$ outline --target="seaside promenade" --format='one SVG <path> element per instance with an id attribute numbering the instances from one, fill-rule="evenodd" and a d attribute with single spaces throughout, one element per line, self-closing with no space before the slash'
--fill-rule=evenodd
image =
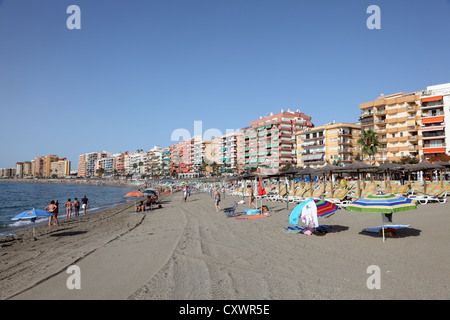
<path id="1" fill-rule="evenodd" d="M 332 231 L 323 236 L 284 233 L 282 228 L 289 225 L 288 212 L 284 203 L 265 203 L 272 208 L 271 216 L 265 218 L 246 220 L 225 217 L 223 212 L 216 213 L 213 201 L 208 193 L 193 193 L 185 203 L 180 192 L 164 196 L 163 208 L 141 214 L 133 214 L 133 206 L 129 203 L 113 209 L 65 222 L 57 228 L 38 227 L 38 241 L 33 241 L 27 229 L 20 234 L 20 238 L 1 248 L 2 259 L 0 265 L 0 299 L 203 299 L 211 300 L 234 299 L 450 299 L 450 288 L 447 279 L 450 269 L 450 258 L 448 251 L 449 204 L 428 204 L 413 211 L 393 214 L 395 223 L 412 225 L 398 236 L 383 242 L 379 236 L 371 236 L 361 232 L 365 228 L 380 225 L 380 215 L 341 210 L 319 223 L 332 226 Z M 69 290 L 67 268 L 74 265 L 80 268 L 81 288 Z M 381 289 L 368 289 L 369 266 L 379 266 L 381 279 Z M 230 206 L 239 198 L 228 196 L 221 203 L 222 208 Z M 245 205 L 237 208 L 241 213 Z"/>

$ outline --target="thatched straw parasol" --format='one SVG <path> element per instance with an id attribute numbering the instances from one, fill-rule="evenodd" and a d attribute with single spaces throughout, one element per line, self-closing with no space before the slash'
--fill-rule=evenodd
<path id="1" fill-rule="evenodd" d="M 390 172 L 392 171 L 399 170 L 403 169 L 401 165 L 392 163 L 388 161 L 386 161 L 381 165 L 377 167 L 377 171 L 379 172 L 383 172 L 385 175 L 385 182 L 388 186 L 390 192 L 391 191 L 390 176 Z M 387 180 L 386 178 L 386 173 L 388 178 Z"/>
<path id="2" fill-rule="evenodd" d="M 430 163 L 425 160 L 422 161 L 416 164 L 411 165 L 409 168 L 410 171 L 423 171 L 425 176 L 425 172 L 428 171 L 432 172 L 434 170 L 439 169 L 443 169 L 444 167 L 440 165 Z M 424 177 L 424 192 L 426 195 L 426 180 Z"/>
<path id="3" fill-rule="evenodd" d="M 310 191 L 310 195 L 312 198 L 312 181 L 311 177 L 312 175 L 316 175 L 318 174 L 317 170 L 309 167 L 307 167 L 304 169 L 299 171 L 296 175 L 297 176 L 305 176 L 305 175 L 309 176 L 309 180 L 310 188 L 309 193 Z"/>
<path id="4" fill-rule="evenodd" d="M 335 172 L 336 173 L 341 167 L 328 163 L 322 167 L 317 169 L 317 173 L 322 173 L 324 176 L 324 194 L 326 189 L 325 184 L 326 178 L 325 180 L 325 175 L 328 174 L 330 175 L 330 183 L 331 197 L 333 197 L 334 193 L 333 187 L 332 176 L 333 172 Z"/>
<path id="5" fill-rule="evenodd" d="M 369 172 L 373 172 L 377 168 L 373 166 L 365 163 L 361 161 L 356 161 L 351 164 L 345 167 L 343 167 L 338 171 L 341 172 L 356 173 L 357 175 L 358 196 L 361 197 L 361 190 L 362 192 L 360 185 L 360 173 Z"/>

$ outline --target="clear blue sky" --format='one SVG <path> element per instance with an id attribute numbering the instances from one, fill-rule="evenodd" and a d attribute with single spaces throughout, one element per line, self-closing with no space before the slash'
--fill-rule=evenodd
<path id="1" fill-rule="evenodd" d="M 0 0 L 0 167 L 13 167 L 15 162 L 30 160 L 37 156 L 53 154 L 68 158 L 77 169 L 78 154 L 103 150 L 114 152 L 147 150 L 156 145 L 169 146 L 172 131 L 182 127 L 192 132 L 195 120 L 203 120 L 203 129 L 216 128 L 222 131 L 243 127 L 268 112 L 279 112 L 281 108 L 299 109 L 311 117 L 315 126 L 330 122 L 357 122 L 359 114 L 359 104 L 375 99 L 381 94 L 425 89 L 427 85 L 450 82 L 450 0 L 417 1 L 343 0 L 316 1 L 284 0 L 132 0 L 128 1 L 106 0 Z M 81 30 L 70 30 L 66 28 L 67 6 L 77 4 L 81 10 Z M 381 8 L 381 30 L 370 30 L 366 27 L 367 7 L 374 4 Z"/>

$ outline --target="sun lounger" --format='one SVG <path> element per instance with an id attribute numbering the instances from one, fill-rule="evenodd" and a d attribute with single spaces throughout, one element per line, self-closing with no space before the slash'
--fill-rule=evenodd
<path id="1" fill-rule="evenodd" d="M 338 189 L 334 191 L 333 196 L 332 198 L 330 194 L 328 197 L 325 197 L 325 200 L 334 203 L 340 208 L 346 208 L 347 205 L 351 204 L 352 201 L 351 200 L 347 200 L 347 196 L 349 192 L 349 190 L 347 189 Z"/>
<path id="2" fill-rule="evenodd" d="M 409 190 L 408 192 L 409 186 L 407 185 L 396 185 L 391 188 L 391 193 L 394 194 L 399 194 L 404 196 L 408 195 Z"/>
<path id="3" fill-rule="evenodd" d="M 418 201 L 418 203 L 424 205 L 428 203 L 430 201 L 435 201 L 441 204 L 446 203 L 447 197 L 447 193 L 444 188 L 440 187 L 440 185 L 436 183 L 432 183 L 426 190 L 426 195 L 424 192 L 423 194 L 423 189 L 421 190 L 414 190 L 412 194 L 408 195 L 408 198 Z"/>

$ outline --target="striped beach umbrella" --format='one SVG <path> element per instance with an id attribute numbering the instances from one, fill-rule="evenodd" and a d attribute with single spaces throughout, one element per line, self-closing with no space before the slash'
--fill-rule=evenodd
<path id="1" fill-rule="evenodd" d="M 360 198 L 356 200 L 346 207 L 348 211 L 349 210 L 364 212 L 387 213 L 399 212 L 404 211 L 414 210 L 417 206 L 417 202 L 412 199 L 406 198 L 400 195 L 396 194 L 389 194 L 379 193 Z"/>
<path id="2" fill-rule="evenodd" d="M 330 215 L 336 212 L 338 208 L 339 207 L 335 204 L 331 202 L 324 200 L 316 199 L 313 201 L 315 201 L 317 209 L 317 216 L 320 217 L 325 217 Z"/>
<path id="3" fill-rule="evenodd" d="M 346 209 L 355 211 L 364 212 L 370 212 L 381 213 L 382 217 L 383 224 L 382 229 L 383 233 L 383 241 L 385 241 L 385 237 L 384 230 L 386 227 L 385 222 L 386 224 L 387 220 L 392 223 L 392 213 L 397 212 L 413 210 L 417 208 L 417 202 L 412 199 L 406 198 L 400 195 L 394 194 L 389 194 L 379 193 L 360 198 L 348 205 Z"/>

